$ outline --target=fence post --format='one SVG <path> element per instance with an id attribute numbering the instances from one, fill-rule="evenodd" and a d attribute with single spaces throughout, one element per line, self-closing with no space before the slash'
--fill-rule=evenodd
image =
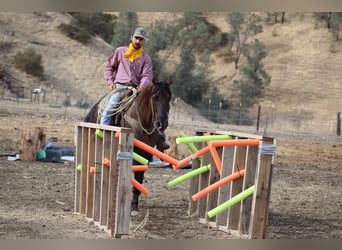
<path id="1" fill-rule="evenodd" d="M 337 115 L 337 136 L 340 136 L 341 134 L 341 112 L 338 112 Z"/>
<path id="2" fill-rule="evenodd" d="M 259 104 L 258 108 L 257 121 L 256 127 L 256 131 L 259 132 L 259 127 L 260 119 L 261 107 Z"/>

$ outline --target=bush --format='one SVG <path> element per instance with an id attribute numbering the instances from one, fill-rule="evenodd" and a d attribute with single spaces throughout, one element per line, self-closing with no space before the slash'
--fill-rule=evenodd
<path id="1" fill-rule="evenodd" d="M 86 101 L 81 100 L 77 100 L 76 104 L 75 106 L 79 108 L 88 109 L 90 107 L 90 103 L 89 103 Z"/>
<path id="2" fill-rule="evenodd" d="M 78 26 L 74 24 L 63 24 L 63 23 L 58 26 L 58 27 L 61 32 L 65 35 L 83 44 L 87 44 L 90 40 L 91 39 L 91 35 L 85 30 Z"/>
<path id="3" fill-rule="evenodd" d="M 27 49 L 23 52 L 19 52 L 14 56 L 13 61 L 14 65 L 19 69 L 31 75 L 36 76 L 42 76 L 44 72 L 44 69 L 42 65 L 42 57 L 41 55 L 36 53 L 34 49 L 30 48 L 28 49 Z"/>

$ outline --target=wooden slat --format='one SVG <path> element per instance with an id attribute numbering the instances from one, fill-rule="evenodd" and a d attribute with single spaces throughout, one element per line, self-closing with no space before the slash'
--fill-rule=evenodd
<path id="1" fill-rule="evenodd" d="M 248 146 L 247 151 L 247 157 L 246 161 L 245 174 L 243 180 L 243 190 L 247 190 L 250 186 L 254 185 L 255 175 L 258 159 L 258 146 Z M 250 218 L 252 206 L 252 196 L 251 196 L 241 201 L 240 221 L 239 224 L 239 231 L 241 235 L 247 235 L 249 234 L 249 230 Z"/>
<path id="2" fill-rule="evenodd" d="M 207 217 L 206 212 L 207 214 L 207 202 L 208 196 L 204 196 L 198 200 L 198 217 L 201 218 L 205 218 Z M 209 185 L 209 175 L 211 170 L 201 174 L 199 180 L 199 191 L 205 188 Z M 203 166 L 207 165 L 211 163 L 211 159 L 210 152 L 207 153 L 202 156 L 202 162 L 201 166 Z M 206 146 L 206 143 L 202 143 L 202 145 Z"/>
<path id="3" fill-rule="evenodd" d="M 82 162 L 81 161 L 82 168 L 81 173 L 80 192 L 80 212 L 81 214 L 85 214 L 86 210 L 86 206 L 87 186 L 87 177 L 88 153 L 88 143 L 89 133 L 88 135 L 89 128 L 83 127 L 82 132 L 82 150 L 81 154 Z"/>
<path id="4" fill-rule="evenodd" d="M 107 229 L 112 229 L 112 225 L 113 221 L 115 224 L 115 214 L 112 214 L 112 207 L 116 205 L 116 203 L 113 203 L 113 192 L 114 186 L 116 190 L 117 188 L 117 181 L 115 177 L 115 173 L 118 172 L 118 167 L 116 159 L 117 154 L 118 150 L 119 139 L 115 137 L 115 132 L 112 131 L 111 134 L 110 159 L 111 165 L 109 173 L 109 195 L 107 218 Z"/>
<path id="5" fill-rule="evenodd" d="M 233 169 L 234 151 L 234 147 L 223 147 L 222 154 L 222 168 L 220 180 L 226 177 L 227 176 L 231 175 Z M 223 203 L 228 200 L 229 200 L 230 190 L 231 185 L 229 183 L 219 188 L 218 201 L 218 205 L 222 204 Z M 225 226 L 227 225 L 227 221 L 228 211 L 226 210 L 216 216 L 216 221 L 219 226 Z"/>
<path id="6" fill-rule="evenodd" d="M 90 173 L 90 167 L 94 167 L 95 153 L 95 143 L 94 145 L 95 137 L 95 130 L 93 129 L 89 129 L 88 132 L 89 133 L 88 138 L 88 154 L 87 175 L 87 193 L 86 212 L 86 216 L 89 218 L 93 218 L 93 214 L 94 196 L 94 174 Z"/>
<path id="7" fill-rule="evenodd" d="M 198 201 L 193 201 L 191 197 L 199 191 L 199 182 L 200 176 L 195 176 L 197 177 L 191 178 L 190 182 L 189 195 L 190 199 L 189 200 L 189 204 L 188 215 L 191 215 L 196 213 L 198 209 Z M 201 166 L 201 161 L 197 158 L 198 159 L 194 159 L 192 163 L 192 170 L 197 169 Z M 202 143 L 194 143 L 197 149 L 200 149 L 202 145 Z M 196 133 L 196 136 L 198 136 L 202 135 L 202 133 Z"/>
<path id="8" fill-rule="evenodd" d="M 270 181 L 272 170 L 272 156 L 268 155 L 260 155 L 260 158 L 257 170 L 255 181 L 255 191 L 253 196 L 252 209 L 250 228 L 250 237 L 253 239 L 263 239 L 268 216 L 267 214 L 268 208 L 268 204 L 270 192 Z"/>
<path id="9" fill-rule="evenodd" d="M 214 190 L 207 195 L 207 200 L 206 217 L 208 221 L 215 221 L 216 219 L 215 217 L 211 218 L 210 219 L 207 215 L 207 212 L 214 208 L 216 208 L 218 204 L 218 196 L 219 190 L 217 189 L 215 190 Z M 210 161 L 211 167 L 211 169 L 209 173 L 209 185 L 210 185 L 216 182 L 220 179 L 220 175 L 217 169 L 217 167 L 212 157 L 211 157 Z M 222 147 L 218 147 L 220 148 L 216 148 L 218 155 L 222 155 Z"/>
<path id="10" fill-rule="evenodd" d="M 100 220 L 101 199 L 101 186 L 102 166 L 102 158 L 103 140 L 101 137 L 95 136 L 95 164 L 96 170 L 94 178 L 95 178 L 95 184 L 94 191 L 95 189 L 94 200 L 94 221 L 99 222 Z"/>
<path id="11" fill-rule="evenodd" d="M 108 211 L 109 189 L 109 168 L 102 164 L 101 188 L 101 193 L 100 220 L 100 224 L 103 225 L 107 225 L 107 221 L 108 217 L 107 215 Z M 104 131 L 103 132 L 103 149 L 102 151 L 103 153 L 101 161 L 102 163 L 104 158 L 108 158 L 110 161 L 110 156 L 111 148 L 110 150 L 111 144 L 111 132 L 106 130 Z"/>
<path id="12" fill-rule="evenodd" d="M 116 224 L 114 233 L 114 237 L 118 238 L 129 233 L 130 217 L 131 190 L 131 186 L 126 184 L 131 181 L 132 177 L 132 159 L 127 160 L 121 160 L 119 166 L 119 173 L 117 194 L 116 213 Z M 133 141 L 134 137 L 133 133 L 120 133 L 119 146 L 119 152 L 128 152 L 132 154 L 133 150 Z"/>
<path id="13" fill-rule="evenodd" d="M 74 208 L 74 212 L 80 212 L 80 189 L 81 175 L 80 171 L 77 170 L 78 165 L 81 164 L 82 160 L 81 156 L 82 154 L 82 127 L 76 126 L 75 127 L 75 141 L 76 145 L 75 156 L 75 189 Z"/>
<path id="14" fill-rule="evenodd" d="M 233 170 L 232 174 L 243 169 L 245 169 L 246 153 L 247 146 L 238 146 L 236 147 L 235 148 L 235 157 Z M 240 210 L 241 202 L 238 203 L 229 208 L 228 215 L 228 227 L 229 229 L 238 230 L 240 214 Z M 230 198 L 231 198 L 238 194 L 242 192 L 243 184 L 243 178 L 238 178 L 240 179 L 234 180 L 231 184 L 231 189 Z"/>

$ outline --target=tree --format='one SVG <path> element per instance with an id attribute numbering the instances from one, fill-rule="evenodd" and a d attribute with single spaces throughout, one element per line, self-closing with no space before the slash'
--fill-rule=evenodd
<path id="1" fill-rule="evenodd" d="M 194 80 L 192 76 L 192 72 L 194 71 L 195 67 L 195 60 L 194 56 L 191 52 L 191 47 L 188 46 L 183 49 L 181 55 L 181 63 L 177 66 L 175 74 L 175 80 L 173 85 L 173 92 L 175 96 L 179 97 L 185 101 L 190 102 L 192 98 L 191 96 L 186 93 L 191 92 L 191 89 L 194 84 Z"/>
<path id="2" fill-rule="evenodd" d="M 238 69 L 238 65 L 243 48 L 247 45 L 249 40 L 257 34 L 262 32 L 263 30 L 261 23 L 261 19 L 258 15 L 254 13 L 233 12 L 226 15 L 226 21 L 230 26 L 231 31 L 231 35 L 234 40 L 234 45 L 232 49 L 236 48 L 234 54 L 235 58 L 234 61 L 235 65 L 235 69 Z"/>
<path id="3" fill-rule="evenodd" d="M 148 35 L 149 37 L 148 41 L 145 45 L 145 48 L 148 52 L 152 59 L 153 64 L 153 68 L 156 75 L 160 75 L 163 74 L 163 67 L 168 58 L 172 52 L 170 52 L 170 47 L 175 40 L 178 31 L 175 26 L 170 25 L 166 25 L 163 20 L 159 20 L 150 26 Z M 161 59 L 159 55 L 159 52 L 164 50 L 168 50 Z"/>
<path id="4" fill-rule="evenodd" d="M 267 21 L 270 21 L 273 17 L 274 19 L 274 23 L 278 23 L 278 16 L 282 15 L 281 16 L 281 23 L 282 25 L 285 21 L 285 12 L 267 12 Z"/>
<path id="5" fill-rule="evenodd" d="M 314 15 L 317 19 L 322 20 L 326 22 L 327 27 L 332 34 L 336 39 L 337 40 L 341 39 L 340 36 L 341 36 L 342 28 L 342 12 L 315 12 Z"/>
<path id="6" fill-rule="evenodd" d="M 118 16 L 117 22 L 114 28 L 113 33 L 114 33 L 113 38 L 111 42 L 111 45 L 115 48 L 120 46 L 127 45 L 129 42 L 130 37 L 134 31 L 138 24 L 138 17 L 136 13 L 134 12 L 120 12 Z"/>
<path id="7" fill-rule="evenodd" d="M 70 13 L 75 19 L 76 20 L 71 23 L 77 25 L 88 31 L 91 35 L 97 35 L 99 36 L 107 42 L 109 43 L 112 41 L 113 35 L 113 30 L 115 26 L 116 20 L 117 17 L 115 15 L 98 12 L 89 13 L 79 12 L 70 12 Z"/>
<path id="8" fill-rule="evenodd" d="M 189 46 L 187 46 L 182 49 L 181 58 L 181 63 L 177 66 L 176 70 L 174 83 L 172 86 L 172 90 L 175 96 L 179 97 L 185 101 L 185 102 L 190 103 L 194 105 L 198 103 L 202 100 L 204 94 L 208 88 L 208 81 L 200 74 L 196 74 L 196 67 L 195 58 L 192 52 L 192 48 Z"/>
<path id="9" fill-rule="evenodd" d="M 234 83 L 239 91 L 239 95 L 240 103 L 245 107 L 249 107 L 254 104 L 257 98 L 262 96 L 265 85 L 266 87 L 270 82 L 271 78 L 263 68 L 263 63 L 262 65 L 261 60 L 267 56 L 264 44 L 255 38 L 254 42 L 244 47 L 242 51 L 243 55 L 247 58 L 247 65 L 242 67 L 240 71 L 242 74 L 242 79 L 234 81 Z"/>
<path id="10" fill-rule="evenodd" d="M 341 36 L 342 28 L 342 12 L 332 12 L 331 15 L 331 29 L 330 29 L 332 34 L 336 37 L 336 41 L 337 40 L 341 39 L 340 34 Z"/>

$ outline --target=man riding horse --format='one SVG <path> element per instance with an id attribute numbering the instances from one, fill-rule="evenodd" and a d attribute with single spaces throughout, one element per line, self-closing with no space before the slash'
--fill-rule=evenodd
<path id="1" fill-rule="evenodd" d="M 152 61 L 150 56 L 142 49 L 146 39 L 146 32 L 144 28 L 138 26 L 132 34 L 130 38 L 130 42 L 128 46 L 123 46 L 116 48 L 111 56 L 109 57 L 104 70 L 104 78 L 108 85 L 109 91 L 113 92 L 107 100 L 107 102 L 101 114 L 100 124 L 120 126 L 120 117 L 113 117 L 113 111 L 118 107 L 123 94 L 127 91 L 119 91 L 120 88 L 127 88 L 127 86 L 134 86 L 139 92 L 151 86 L 153 79 Z M 162 151 L 170 147 L 166 140 L 165 131 L 160 131 L 161 135 L 158 136 L 157 148 Z M 138 199 L 141 192 L 134 187 L 133 188 L 132 208 L 132 213 L 138 210 Z M 143 173 L 135 173 L 135 177 L 141 184 L 143 180 Z M 120 116 L 122 114 L 116 114 L 116 116 Z"/>
<path id="2" fill-rule="evenodd" d="M 142 49 L 146 39 L 146 32 L 144 28 L 138 26 L 132 34 L 130 40 L 131 41 L 128 46 L 123 46 L 116 48 L 112 55 L 109 58 L 106 64 L 104 72 L 104 78 L 108 85 L 109 92 L 113 90 L 113 89 L 127 87 L 128 85 L 136 87 L 138 91 L 146 87 L 152 83 L 153 74 L 151 57 Z M 112 111 L 118 107 L 121 97 L 124 91 L 115 91 L 109 99 L 102 113 L 100 123 L 106 125 L 119 125 L 117 124 L 112 124 Z M 165 134 L 163 133 L 161 140 L 162 149 L 164 150 L 170 147 L 166 140 Z"/>

